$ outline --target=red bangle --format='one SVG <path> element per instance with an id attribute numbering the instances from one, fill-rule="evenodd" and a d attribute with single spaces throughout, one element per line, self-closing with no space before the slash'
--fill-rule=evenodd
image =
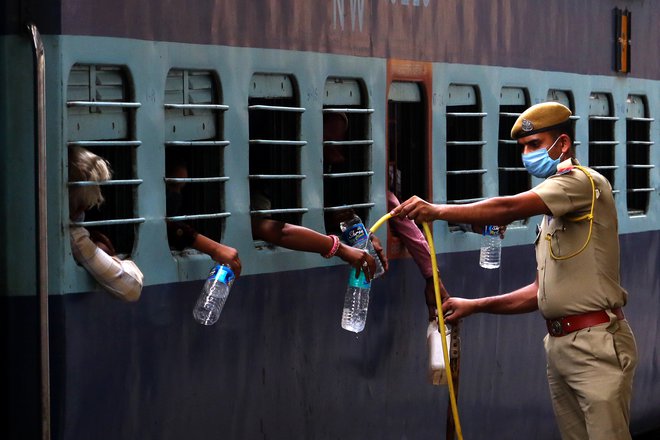
<path id="1" fill-rule="evenodd" d="M 331 248 L 327 254 L 323 254 L 321 255 L 325 258 L 329 258 L 333 257 L 336 253 L 339 247 L 340 243 L 339 237 L 335 235 L 329 235 L 329 237 L 333 239 L 333 244 Z"/>

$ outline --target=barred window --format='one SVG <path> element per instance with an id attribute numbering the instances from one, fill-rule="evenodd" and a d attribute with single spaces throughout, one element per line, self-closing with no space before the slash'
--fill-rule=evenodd
<path id="1" fill-rule="evenodd" d="M 575 122 L 580 119 L 575 113 L 575 107 L 572 92 L 563 90 L 549 89 L 547 96 L 547 101 L 551 101 L 558 102 L 562 104 L 571 110 L 572 114 L 570 118 L 572 122 L 569 135 L 573 141 L 573 145 L 577 148 L 582 143 L 575 138 Z"/>
<path id="2" fill-rule="evenodd" d="M 224 147 L 230 143 L 223 138 L 223 116 L 228 107 L 222 104 L 220 82 L 214 72 L 177 69 L 173 69 L 168 72 L 166 81 L 164 99 L 165 123 L 165 155 L 166 161 L 165 180 L 167 196 L 166 219 L 171 222 L 184 222 L 200 233 L 216 241 L 220 241 L 226 217 L 231 214 L 224 210 L 225 183 L 228 179 L 224 174 Z"/>
<path id="3" fill-rule="evenodd" d="M 352 207 L 363 221 L 368 225 L 370 208 L 375 205 L 370 200 L 371 179 L 374 173 L 371 168 L 371 158 L 373 142 L 371 138 L 371 116 L 374 110 L 368 107 L 368 96 L 361 81 L 354 79 L 336 77 L 327 79 L 325 86 L 323 105 L 324 134 L 323 139 L 323 173 L 325 228 L 327 233 L 337 233 L 338 225 L 333 214 Z"/>
<path id="4" fill-rule="evenodd" d="M 251 208 L 250 212 L 252 216 L 263 216 L 289 223 L 300 225 L 302 221 L 302 215 L 309 210 L 301 206 L 301 183 L 306 177 L 301 171 L 300 148 L 306 145 L 306 141 L 300 140 L 300 128 L 301 116 L 305 109 L 299 106 L 299 94 L 293 77 L 287 75 L 259 73 L 252 76 L 248 102 L 249 116 L 249 169 Z"/>
<path id="5" fill-rule="evenodd" d="M 645 96 L 637 95 L 629 95 L 627 99 L 626 118 L 626 157 L 627 179 L 627 209 L 630 216 L 646 215 L 648 208 L 650 193 L 656 190 L 651 186 L 650 173 L 655 166 L 650 161 L 651 148 L 654 142 L 650 140 L 650 129 L 651 123 L 654 119 L 650 117 L 648 110 L 648 104 Z"/>
<path id="6" fill-rule="evenodd" d="M 521 149 L 518 145 L 516 140 L 511 139 L 511 130 L 520 114 L 530 106 L 530 101 L 528 91 L 522 88 L 508 87 L 502 87 L 500 94 L 498 149 L 498 170 L 499 196 L 515 195 L 531 189 L 531 177 L 522 163 L 521 154 Z M 513 222 L 512 226 L 520 226 L 526 223 L 527 219 Z"/>
<path id="7" fill-rule="evenodd" d="M 90 229 L 95 229 L 109 237 L 118 254 L 129 254 L 133 250 L 138 224 L 144 222 L 143 218 L 137 216 L 135 212 L 137 187 L 142 181 L 135 174 L 136 148 L 142 143 L 134 136 L 135 113 L 141 104 L 134 101 L 128 73 L 124 68 L 117 66 L 109 66 L 76 64 L 71 69 L 67 85 L 67 147 L 83 147 L 106 159 L 110 164 L 113 174 L 112 180 L 104 182 L 69 182 L 68 186 L 100 185 L 106 202 L 99 208 L 94 208 L 86 213 L 84 221 L 72 222 Z"/>
<path id="8" fill-rule="evenodd" d="M 487 113 L 481 112 L 481 104 L 478 90 L 475 86 L 451 84 L 448 91 L 448 97 L 446 109 L 447 187 L 447 203 L 462 204 L 478 201 L 484 199 L 482 180 L 482 175 L 487 172 L 482 163 L 482 149 L 486 143 L 483 139 L 482 132 L 482 122 Z M 450 230 L 455 230 L 455 225 L 450 225 Z"/>
<path id="9" fill-rule="evenodd" d="M 600 173 L 608 179 L 613 188 L 613 192 L 615 195 L 619 192 L 615 178 L 615 171 L 618 167 L 615 160 L 616 154 L 615 154 L 618 143 L 615 134 L 615 124 L 618 119 L 614 114 L 613 100 L 610 94 L 597 92 L 590 95 L 589 106 L 589 166 Z"/>

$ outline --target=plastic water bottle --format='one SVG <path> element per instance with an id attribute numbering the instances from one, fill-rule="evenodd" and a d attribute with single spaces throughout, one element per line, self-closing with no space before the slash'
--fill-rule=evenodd
<path id="1" fill-rule="evenodd" d="M 384 268 L 381 261 L 374 248 L 368 232 L 359 216 L 353 213 L 351 217 L 345 220 L 340 222 L 340 228 L 342 232 L 342 238 L 349 246 L 361 249 L 366 249 L 374 259 L 376 264 L 376 271 L 372 278 L 373 279 L 377 278 L 384 273 Z"/>
<path id="2" fill-rule="evenodd" d="M 213 325 L 218 319 L 229 294 L 230 289 L 234 281 L 235 277 L 233 271 L 227 265 L 217 264 L 211 270 L 200 295 L 193 310 L 193 315 L 196 321 L 204 325 Z"/>
<path id="3" fill-rule="evenodd" d="M 430 383 L 434 385 L 446 385 L 448 382 L 442 344 L 442 336 L 439 330 L 437 320 L 429 321 L 427 329 L 428 368 L 428 378 Z M 451 332 L 450 327 L 445 325 L 446 341 L 448 351 L 451 345 Z"/>
<path id="4" fill-rule="evenodd" d="M 488 269 L 495 269 L 500 267 L 501 253 L 501 240 L 499 226 L 490 225 L 485 227 L 482 239 L 482 243 L 480 251 L 480 258 L 479 263 L 481 267 Z"/>
<path id="5" fill-rule="evenodd" d="M 365 327 L 369 301 L 370 283 L 366 279 L 362 271 L 357 279 L 355 276 L 356 272 L 355 268 L 352 268 L 349 275 L 347 290 L 345 295 L 341 326 L 344 329 L 357 333 L 361 332 Z"/>

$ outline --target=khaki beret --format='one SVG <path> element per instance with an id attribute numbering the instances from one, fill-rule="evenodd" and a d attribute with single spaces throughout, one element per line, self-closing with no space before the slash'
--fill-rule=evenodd
<path id="1" fill-rule="evenodd" d="M 517 119 L 511 131 L 511 139 L 517 139 L 526 136 L 550 130 L 567 122 L 572 114 L 570 110 L 565 106 L 557 102 L 544 102 L 533 106 L 524 111 Z"/>

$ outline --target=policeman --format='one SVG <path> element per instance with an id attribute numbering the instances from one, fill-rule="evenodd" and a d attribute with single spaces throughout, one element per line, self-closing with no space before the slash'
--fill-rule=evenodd
<path id="1" fill-rule="evenodd" d="M 547 358 L 547 373 L 554 410 L 562 439 L 589 440 L 629 439 L 629 413 L 633 375 L 638 360 L 634 337 L 621 309 L 627 302 L 627 293 L 620 284 L 617 215 L 610 183 L 593 169 L 580 166 L 574 155 L 569 109 L 555 101 L 533 105 L 520 115 L 512 129 L 511 136 L 521 146 L 523 163 L 528 172 L 545 180 L 531 190 L 510 197 L 497 197 L 466 205 L 434 205 L 414 196 L 392 211 L 393 215 L 406 216 L 420 223 L 439 219 L 454 223 L 491 224 L 507 224 L 515 220 L 544 214 L 536 242 L 537 273 L 534 282 L 511 292 L 496 296 L 473 299 L 452 297 L 442 304 L 449 324 L 477 312 L 501 314 L 523 313 L 539 310 L 546 322 L 548 333 L 544 340 Z"/>

